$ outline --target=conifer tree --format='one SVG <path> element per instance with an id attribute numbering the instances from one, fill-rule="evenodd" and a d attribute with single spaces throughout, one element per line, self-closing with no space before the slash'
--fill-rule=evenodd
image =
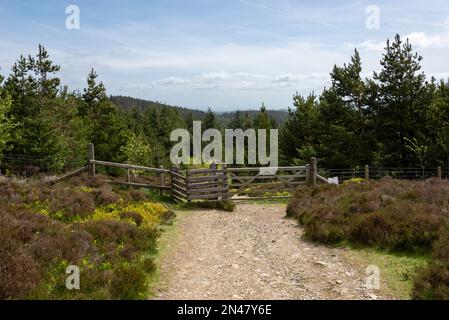
<path id="1" fill-rule="evenodd" d="M 425 119 L 430 102 L 424 74 L 421 70 L 422 57 L 415 53 L 409 41 L 403 42 L 398 34 L 393 41 L 388 40 L 381 62 L 382 70 L 378 73 L 374 72 L 374 79 L 379 83 L 378 102 L 375 112 L 376 119 L 376 132 L 378 141 L 384 145 L 386 153 L 390 156 L 385 165 L 399 165 L 405 167 L 414 163 L 414 157 L 406 146 L 404 138 L 417 138 L 424 131 Z"/>

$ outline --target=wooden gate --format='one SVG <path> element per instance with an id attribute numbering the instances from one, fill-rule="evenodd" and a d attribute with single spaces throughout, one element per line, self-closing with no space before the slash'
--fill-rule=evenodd
<path id="1" fill-rule="evenodd" d="M 216 164 L 212 164 L 209 169 L 188 169 L 184 171 L 174 168 L 172 172 L 172 189 L 175 200 L 180 201 L 205 200 L 220 200 L 227 199 L 229 196 L 228 173 L 226 167 L 218 169 Z"/>
<path id="2" fill-rule="evenodd" d="M 171 172 L 171 181 L 172 195 L 176 201 L 215 200 L 221 200 L 225 199 L 240 200 L 270 199 L 281 198 L 289 198 L 297 186 L 305 184 L 314 185 L 317 183 L 317 179 L 322 182 L 326 180 L 316 173 L 316 166 L 312 165 L 269 168 L 265 167 L 257 167 L 227 168 L 224 164 L 220 169 L 216 164 L 212 164 L 209 169 L 193 169 L 181 170 L 178 168 L 173 168 Z"/>
<path id="3" fill-rule="evenodd" d="M 286 198 L 290 197 L 290 193 L 294 191 L 297 186 L 308 183 L 308 177 L 310 173 L 310 166 L 290 166 L 292 167 L 262 168 L 229 168 L 228 172 L 230 176 L 230 194 L 232 198 L 237 200 L 254 199 Z"/>

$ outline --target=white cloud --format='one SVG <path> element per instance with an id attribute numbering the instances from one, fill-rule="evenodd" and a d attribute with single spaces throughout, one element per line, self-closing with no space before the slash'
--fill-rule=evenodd
<path id="1" fill-rule="evenodd" d="M 386 44 L 386 41 L 376 41 L 372 39 L 357 43 L 353 43 L 349 42 L 344 44 L 344 48 L 352 50 L 355 48 L 361 50 L 377 52 L 381 51 L 385 48 Z"/>
<path id="2" fill-rule="evenodd" d="M 305 81 L 315 81 L 317 80 L 322 82 L 327 81 L 325 80 L 329 78 L 329 73 L 321 73 L 299 74 L 295 74 L 287 73 L 289 74 L 278 75 L 273 78 L 273 82 L 278 83 L 299 83 Z"/>
<path id="3" fill-rule="evenodd" d="M 239 73 L 235 73 L 223 71 L 206 73 L 188 78 L 183 78 L 172 76 L 152 82 L 153 87 L 165 87 L 175 89 L 181 85 L 192 90 L 200 90 L 223 91 L 231 92 L 232 91 L 271 91 L 287 89 L 291 91 L 295 91 L 299 89 L 308 88 L 311 92 L 315 88 L 321 88 L 329 83 L 329 73 L 323 73 L 295 74 L 289 73 L 278 75 L 263 74 Z"/>
<path id="4" fill-rule="evenodd" d="M 171 76 L 166 78 L 158 80 L 155 83 L 155 85 L 163 86 L 178 85 L 184 85 L 190 83 L 190 81 L 179 77 L 173 77 Z"/>
<path id="5" fill-rule="evenodd" d="M 449 46 L 449 34 L 439 34 L 429 35 L 423 32 L 413 32 L 405 37 L 410 40 L 411 44 L 417 47 L 426 48 L 443 48 Z"/>

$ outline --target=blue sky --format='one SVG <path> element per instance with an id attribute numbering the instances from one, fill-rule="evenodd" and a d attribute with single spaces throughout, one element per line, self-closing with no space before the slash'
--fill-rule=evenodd
<path id="1" fill-rule="evenodd" d="M 360 51 L 366 77 L 379 68 L 378 62 L 387 38 L 391 38 L 397 33 L 410 38 L 416 49 L 424 58 L 423 67 L 427 74 L 449 79 L 449 0 L 410 1 L 296 1 L 234 0 L 148 1 L 138 0 L 122 1 L 0 0 L 0 73 L 7 74 L 15 60 L 22 54 L 35 53 L 39 43 L 44 44 L 57 64 L 62 66 L 60 77 L 73 91 L 85 87 L 86 76 L 92 67 L 96 69 L 110 94 L 131 96 L 202 109 L 209 107 L 217 111 L 256 108 L 263 102 L 271 109 L 286 108 L 292 104 L 292 95 L 296 92 L 307 94 L 312 91 L 319 93 L 323 87 L 329 85 L 329 72 L 334 64 L 341 65 L 349 59 L 356 46 Z M 65 25 L 67 5 L 77 5 L 80 10 L 80 30 L 68 30 Z M 379 28 L 368 28 L 365 23 L 370 16 L 366 8 L 373 5 L 379 8 Z"/>

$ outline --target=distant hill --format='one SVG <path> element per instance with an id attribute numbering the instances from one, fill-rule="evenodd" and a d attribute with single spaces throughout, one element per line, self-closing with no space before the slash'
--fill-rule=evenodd
<path id="1" fill-rule="evenodd" d="M 142 112 L 149 108 L 170 108 L 174 109 L 183 117 L 187 117 L 188 114 L 192 114 L 193 120 L 199 120 L 203 119 L 207 112 L 204 111 L 177 106 L 168 105 L 164 103 L 159 102 L 140 99 L 131 97 L 123 96 L 111 96 L 110 98 L 112 102 L 113 102 L 123 110 L 128 111 L 134 109 L 142 111 Z M 269 115 L 273 117 L 279 125 L 287 119 L 288 115 L 288 110 L 269 110 Z M 227 124 L 235 115 L 236 111 L 231 112 L 216 112 L 217 119 L 223 124 Z M 254 118 L 258 112 L 258 110 L 243 110 L 240 112 L 248 112 L 251 117 Z"/>
<path id="2" fill-rule="evenodd" d="M 129 110 L 136 109 L 142 111 L 142 112 L 150 108 L 170 108 L 174 109 L 178 111 L 180 115 L 184 117 L 191 113 L 194 119 L 199 120 L 203 118 L 206 114 L 204 111 L 169 105 L 160 102 L 154 101 L 145 100 L 131 97 L 123 96 L 110 96 L 110 100 L 122 109 L 126 111 L 131 111 Z"/>

